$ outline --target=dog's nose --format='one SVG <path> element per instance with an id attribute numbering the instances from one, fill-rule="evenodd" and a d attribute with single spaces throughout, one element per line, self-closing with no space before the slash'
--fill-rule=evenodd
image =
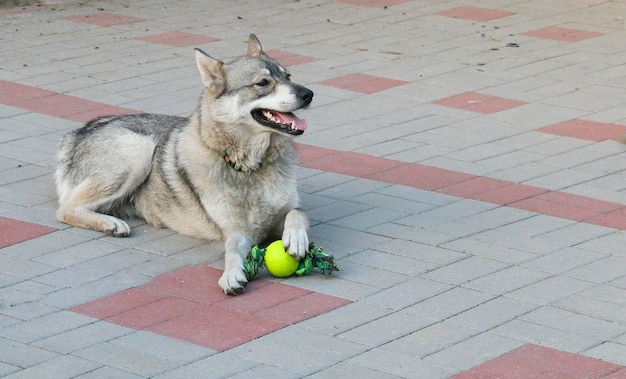
<path id="1" fill-rule="evenodd" d="M 301 99 L 304 103 L 308 105 L 312 100 L 314 93 L 310 90 L 306 88 L 303 87 L 298 90 L 297 95 L 299 99 Z"/>

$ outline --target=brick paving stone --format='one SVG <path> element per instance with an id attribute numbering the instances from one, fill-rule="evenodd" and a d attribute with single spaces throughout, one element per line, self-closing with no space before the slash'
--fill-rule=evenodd
<path id="1" fill-rule="evenodd" d="M 626 162 L 620 127 L 626 125 L 623 32 L 618 3 L 574 4 L 535 1 L 504 5 L 489 0 L 478 7 L 428 1 L 350 0 L 339 2 L 273 4 L 260 8 L 233 4 L 209 10 L 194 3 L 183 9 L 157 3 L 137 5 L 45 5 L 0 11 L 7 50 L 0 59 L 0 217 L 55 230 L 0 249 L 0 323 L 2 360 L 0 374 L 19 377 L 58 372 L 67 377 L 240 377 L 414 377 L 416 372 L 430 378 L 486 376 L 561 373 L 613 377 L 623 376 L 625 274 L 623 270 L 626 199 L 622 168 Z M 119 240 L 57 222 L 53 178 L 57 142 L 66 131 L 95 116 L 143 111 L 185 115 L 193 111 L 202 88 L 193 61 L 193 45 L 222 60 L 245 53 L 245 40 L 252 30 L 262 39 L 266 52 L 288 66 L 295 80 L 315 90 L 315 103 L 301 113 L 312 127 L 297 141 L 303 167 L 298 171 L 302 207 L 311 213 L 311 237 L 335 255 L 344 270 L 329 277 L 318 275 L 277 280 L 267 276 L 249 286 L 249 296 L 225 300 L 220 307 L 231 312 L 256 310 L 283 322 L 295 322 L 297 314 L 325 304 L 320 294 L 350 299 L 350 303 L 224 352 L 82 316 L 88 324 L 56 319 L 73 307 L 134 288 L 166 290 L 166 298 L 108 316 L 138 327 L 150 327 L 187 309 L 191 302 L 220 294 L 213 276 L 223 265 L 223 244 L 195 240 L 134 221 L 132 237 Z M 266 307 L 268 300 L 290 297 L 284 283 L 306 295 Z M 281 19 L 287 14 L 303 23 L 263 23 L 258 20 Z M 253 333 L 245 317 L 238 317 L 240 332 Z M 216 272 L 178 271 L 200 264 Z M 183 291 L 174 292 L 174 282 L 189 279 Z M 206 319 L 187 317 L 190 322 L 208 326 Z M 193 299 L 173 299 L 175 292 Z"/>
<path id="2" fill-rule="evenodd" d="M 69 355 L 56 357 L 35 366 L 32 366 L 12 375 L 5 376 L 7 378 L 17 378 L 40 377 L 75 377 L 90 372 L 100 367 L 98 363 Z"/>
<path id="3" fill-rule="evenodd" d="M 445 364 L 441 364 L 427 360 L 419 359 L 409 356 L 379 349 L 372 349 L 365 353 L 348 360 L 346 362 L 352 364 L 362 366 L 369 369 L 374 370 L 397 377 L 409 378 L 417 373 L 426 377 L 441 378 L 448 377 L 458 371 Z"/>
<path id="4" fill-rule="evenodd" d="M 448 348 L 430 355 L 426 359 L 429 361 L 463 370 L 473 367 L 482 362 L 501 355 L 521 346 L 523 344 L 516 340 L 485 333 L 486 334 L 479 334 L 454 345 Z"/>
<path id="5" fill-rule="evenodd" d="M 433 323 L 434 321 L 412 315 L 402 311 L 392 313 L 345 332 L 337 335 L 337 337 L 364 345 L 373 347 L 382 345 L 411 333 L 417 329 L 421 329 Z"/>

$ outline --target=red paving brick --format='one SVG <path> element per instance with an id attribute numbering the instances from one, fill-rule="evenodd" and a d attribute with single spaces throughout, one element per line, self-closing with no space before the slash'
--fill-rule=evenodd
<path id="1" fill-rule="evenodd" d="M 4 217 L 0 217 L 0 248 L 6 247 L 12 245 L 47 234 L 48 234 L 58 230 L 55 228 L 49 227 Z"/>
<path id="2" fill-rule="evenodd" d="M 368 179 L 376 180 L 390 183 L 403 185 L 420 189 L 431 190 L 435 190 L 452 185 L 457 183 L 464 182 L 475 177 L 475 175 L 417 164 L 408 164 L 403 166 L 380 172 L 367 176 Z"/>
<path id="3" fill-rule="evenodd" d="M 198 45 L 219 41 L 219 39 L 212 37 L 201 35 L 177 31 L 167 32 L 158 34 L 145 36 L 136 38 L 138 40 L 151 43 L 177 47 L 182 47 Z"/>
<path id="4" fill-rule="evenodd" d="M 142 22 L 146 21 L 145 19 L 109 13 L 96 13 L 98 14 L 82 15 L 66 17 L 65 20 L 93 25 L 98 26 L 106 27 L 125 24 Z"/>
<path id="5" fill-rule="evenodd" d="M 318 60 L 317 58 L 301 55 L 291 53 L 279 50 L 269 50 L 264 52 L 269 56 L 277 61 L 283 66 L 288 67 L 308 63 Z"/>
<path id="6" fill-rule="evenodd" d="M 545 379 L 578 379 L 605 378 L 612 374 L 616 374 L 624 370 L 622 366 L 596 359 L 541 346 L 528 344 L 517 349 L 454 376 L 453 379 L 493 379 L 497 378 L 518 379 L 538 378 Z"/>
<path id="7" fill-rule="evenodd" d="M 624 137 L 626 134 L 626 125 L 622 125 L 609 123 L 604 123 L 578 119 L 571 120 L 552 125 L 538 129 L 540 132 L 598 142 L 608 140 L 614 140 L 620 142 L 624 142 Z"/>
<path id="8" fill-rule="evenodd" d="M 498 112 L 520 106 L 526 104 L 525 102 L 517 100 L 504 98 L 473 92 L 468 92 L 434 101 L 434 104 L 481 113 L 488 114 Z"/>
<path id="9" fill-rule="evenodd" d="M 83 122 L 88 121 L 96 117 L 111 115 L 132 114 L 141 113 L 136 110 L 113 106 L 76 97 L 45 90 L 25 85 L 0 80 L 0 103 L 9 105 L 54 117 L 64 118 L 75 121 Z"/>
<path id="10" fill-rule="evenodd" d="M 404 81 L 386 78 L 363 74 L 352 74 L 331 79 L 320 82 L 320 84 L 361 93 L 369 94 L 389 89 L 408 83 Z"/>
<path id="11" fill-rule="evenodd" d="M 145 330 L 183 340 L 220 351 L 228 349 L 277 330 L 289 325 L 312 317 L 350 303 L 350 301 L 266 280 L 259 279 L 251 282 L 245 294 L 235 297 L 224 295 L 217 283 L 222 271 L 203 264 L 185 267 L 162 274 L 143 286 L 133 288 L 80 305 L 69 309 L 75 312 L 140 330 Z"/>
<path id="12" fill-rule="evenodd" d="M 523 33 L 523 35 L 538 38 L 555 40 L 565 42 L 574 42 L 596 37 L 603 35 L 602 33 L 561 27 L 553 26 Z"/>
<path id="13" fill-rule="evenodd" d="M 485 8 L 470 6 L 463 6 L 435 13 L 437 15 L 474 21 L 480 21 L 482 22 L 509 16 L 516 13 L 502 10 Z"/>

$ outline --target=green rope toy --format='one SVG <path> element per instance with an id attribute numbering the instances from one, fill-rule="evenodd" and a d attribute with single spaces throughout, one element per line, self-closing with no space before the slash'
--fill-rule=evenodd
<path id="1" fill-rule="evenodd" d="M 335 264 L 333 256 L 324 252 L 322 247 L 318 246 L 310 242 L 309 249 L 304 257 L 299 261 L 295 272 L 284 275 L 275 275 L 280 277 L 293 275 L 300 276 L 311 273 L 316 269 L 325 275 L 329 275 L 334 271 L 340 271 L 340 268 Z M 280 248 L 284 253 L 284 248 L 281 240 L 274 242 L 264 249 L 257 246 L 253 246 L 244 263 L 244 269 L 248 282 L 258 278 L 261 268 L 266 267 L 265 256 L 267 251 L 272 245 L 280 243 Z M 294 260 L 296 258 L 288 257 Z"/>

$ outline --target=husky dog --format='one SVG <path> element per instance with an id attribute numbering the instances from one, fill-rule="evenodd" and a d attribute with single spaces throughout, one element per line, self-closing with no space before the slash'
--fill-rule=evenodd
<path id="1" fill-rule="evenodd" d="M 314 97 L 312 91 L 291 81 L 287 70 L 264 53 L 258 39 L 252 33 L 249 38 L 247 55 L 226 63 L 211 57 L 199 49 L 195 49 L 196 62 L 205 88 L 197 109 L 190 118 L 153 114 L 145 114 L 103 117 L 93 120 L 62 138 L 59 154 L 60 163 L 54 175 L 59 199 L 58 220 L 73 226 L 101 231 L 112 236 L 128 236 L 131 231 L 127 223 L 117 217 L 138 215 L 155 227 L 168 227 L 182 234 L 209 240 L 219 240 L 225 242 L 225 269 L 218 283 L 226 294 L 240 294 L 247 283 L 242 265 L 252 245 L 281 238 L 288 253 L 297 258 L 304 257 L 309 245 L 309 220 L 298 207 L 299 200 L 295 178 L 296 156 L 292 142 L 294 136 L 302 134 L 306 128 L 306 121 L 295 116 L 292 112 L 308 106 Z"/>

